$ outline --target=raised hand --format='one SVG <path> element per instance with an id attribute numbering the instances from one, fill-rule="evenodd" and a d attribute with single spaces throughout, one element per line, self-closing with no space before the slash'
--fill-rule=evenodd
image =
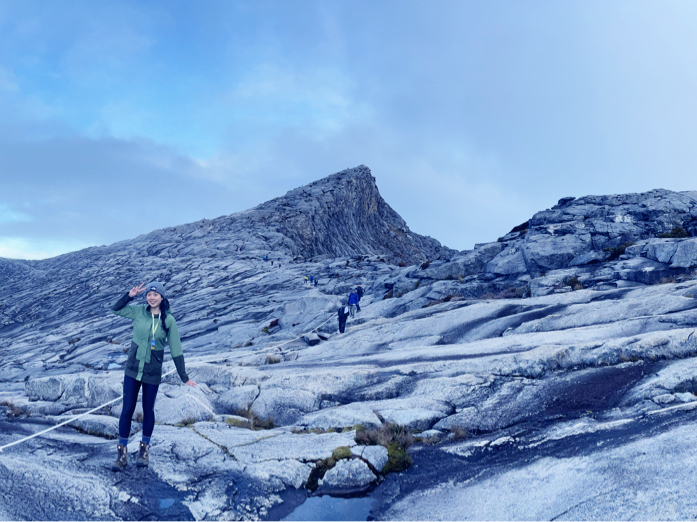
<path id="1" fill-rule="evenodd" d="M 133 287 L 129 292 L 129 296 L 132 298 L 136 296 L 140 293 L 145 289 L 145 283 L 140 283 L 142 284 L 137 287 Z"/>

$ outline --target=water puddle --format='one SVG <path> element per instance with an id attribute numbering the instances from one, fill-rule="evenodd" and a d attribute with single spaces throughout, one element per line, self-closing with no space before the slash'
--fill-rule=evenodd
<path id="1" fill-rule="evenodd" d="M 176 499 L 171 498 L 167 498 L 165 499 L 161 499 L 160 502 L 159 508 L 162 509 L 166 509 L 170 507 L 174 504 L 175 500 Z"/>
<path id="2" fill-rule="evenodd" d="M 348 498 L 333 497 L 326 495 L 325 496 L 311 497 L 307 498 L 304 503 L 297 507 L 295 510 L 282 520 L 287 521 L 323 521 L 321 520 L 334 521 L 367 520 L 374 500 L 370 497 Z"/>

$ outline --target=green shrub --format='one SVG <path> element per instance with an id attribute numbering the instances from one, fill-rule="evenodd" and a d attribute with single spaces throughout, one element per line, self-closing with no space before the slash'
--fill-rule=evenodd
<path id="1" fill-rule="evenodd" d="M 405 267 L 407 266 L 405 262 L 403 261 L 402 261 L 397 265 L 400 267 Z"/>
<path id="2" fill-rule="evenodd" d="M 603 251 L 611 253 L 608 259 L 610 261 L 617 259 L 625 253 L 626 248 L 633 245 L 633 242 L 628 242 L 616 247 L 612 247 L 604 248 Z"/>
<path id="3" fill-rule="evenodd" d="M 381 445 L 387 447 L 394 442 L 399 446 L 405 449 L 409 447 L 413 442 L 413 437 L 411 433 L 406 427 L 390 422 L 373 429 L 365 429 L 356 432 L 355 440 L 358 444 L 367 445 Z"/>
<path id="4" fill-rule="evenodd" d="M 391 289 L 384 297 L 383 295 L 383 300 L 393 298 L 394 293 Z"/>
<path id="5" fill-rule="evenodd" d="M 690 237 L 690 234 L 683 228 L 679 226 L 673 228 L 670 232 L 657 235 L 660 238 L 683 238 Z"/>
<path id="6" fill-rule="evenodd" d="M 574 290 L 580 290 L 584 288 L 582 283 L 579 280 L 577 276 L 573 276 L 573 277 L 567 279 L 565 283 L 566 285 L 571 287 Z"/>

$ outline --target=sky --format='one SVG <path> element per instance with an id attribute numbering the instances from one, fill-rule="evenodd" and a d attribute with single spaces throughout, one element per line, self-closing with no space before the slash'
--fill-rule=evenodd
<path id="1" fill-rule="evenodd" d="M 0 258 L 38 259 L 130 238 L 154 230 L 241 211 L 336 172 L 363 164 L 371 168 L 382 196 L 405 220 L 413 232 L 434 237 L 448 247 L 462 250 L 494 240 L 566 196 L 697 189 L 697 3 L 690 1 L 480 1 L 206 0 L 201 2 L 170 0 L 100 2 L 77 0 L 0 0 Z"/>

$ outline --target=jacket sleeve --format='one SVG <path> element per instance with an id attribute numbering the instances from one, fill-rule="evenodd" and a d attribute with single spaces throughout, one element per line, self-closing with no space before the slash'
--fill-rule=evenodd
<path id="1" fill-rule="evenodd" d="M 168 341 L 171 355 L 177 371 L 181 380 L 186 383 L 190 380 L 186 372 L 182 346 L 175 319 L 169 314 L 167 318 L 168 328 Z"/>
<path id="2" fill-rule="evenodd" d="M 129 302 L 133 300 L 127 293 L 121 297 L 111 308 L 112 313 L 127 318 L 134 319 L 134 311 L 133 307 L 126 306 Z"/>

